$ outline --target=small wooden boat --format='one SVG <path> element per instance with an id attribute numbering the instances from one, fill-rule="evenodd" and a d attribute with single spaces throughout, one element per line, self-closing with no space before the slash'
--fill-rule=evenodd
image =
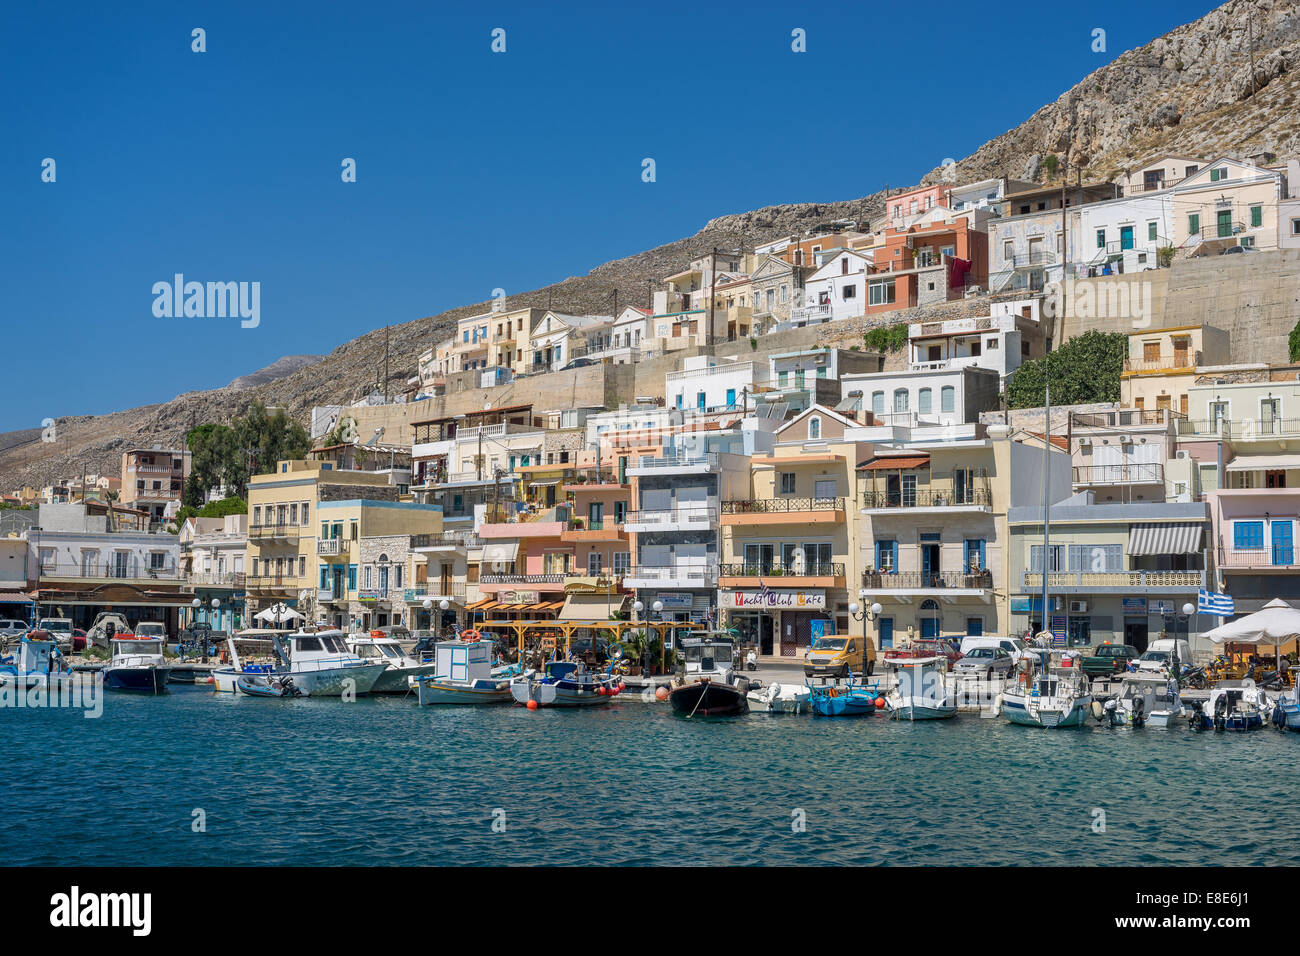
<path id="1" fill-rule="evenodd" d="M 15 656 L 0 662 L 0 686 L 12 686 L 22 690 L 41 688 L 49 690 L 56 688 L 62 683 L 72 679 L 71 672 L 65 667 L 60 666 L 60 657 L 54 637 L 46 631 L 38 629 L 29 632 L 19 639 Z"/>
<path id="2" fill-rule="evenodd" d="M 884 708 L 885 699 L 875 683 L 868 685 L 853 681 L 839 683 L 824 683 L 817 685 L 809 685 L 810 705 L 813 714 L 828 717 L 872 715 Z"/>
<path id="3" fill-rule="evenodd" d="M 614 675 L 593 673 L 577 662 L 563 661 L 546 662 L 543 675 L 525 674 L 511 681 L 510 691 L 515 701 L 522 705 L 566 707 L 594 706 L 608 704 L 617 693 L 621 679 Z"/>
<path id="4" fill-rule="evenodd" d="M 885 664 L 895 670 L 897 677 L 896 687 L 885 699 L 892 719 L 909 720 L 945 719 L 957 715 L 955 695 L 948 685 L 948 658 L 944 656 L 919 657 L 887 659 Z"/>
<path id="5" fill-rule="evenodd" d="M 748 712 L 748 681 L 736 676 L 734 669 L 734 642 L 727 632 L 712 632 L 709 636 L 683 638 L 680 643 L 685 656 L 685 674 L 669 689 L 669 701 L 675 713 L 686 716 L 736 716 Z"/>
<path id="6" fill-rule="evenodd" d="M 771 713 L 801 713 L 810 709 L 811 690 L 807 685 L 775 682 L 749 691 L 746 696 L 750 710 Z"/>
<path id="7" fill-rule="evenodd" d="M 487 640 L 440 642 L 434 646 L 435 660 L 430 672 L 413 675 L 409 678 L 409 687 L 416 689 L 419 706 L 446 704 L 472 705 L 510 702 L 512 698 L 510 677 L 503 675 L 495 676 L 492 671 L 492 642 Z"/>

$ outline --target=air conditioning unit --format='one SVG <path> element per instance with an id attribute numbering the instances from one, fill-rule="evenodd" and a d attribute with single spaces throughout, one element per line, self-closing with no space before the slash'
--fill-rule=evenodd
<path id="1" fill-rule="evenodd" d="M 1078 441 L 1079 447 L 1090 447 L 1092 444 L 1092 438 L 1085 436 L 1081 436 Z"/>
<path id="2" fill-rule="evenodd" d="M 1087 612 L 1087 601 L 1069 601 L 1069 612 L 1072 614 L 1082 614 Z"/>
<path id="3" fill-rule="evenodd" d="M 1186 450 L 1178 450 L 1175 455 L 1176 459 L 1181 459 L 1185 460 L 1190 458 L 1189 452 Z"/>

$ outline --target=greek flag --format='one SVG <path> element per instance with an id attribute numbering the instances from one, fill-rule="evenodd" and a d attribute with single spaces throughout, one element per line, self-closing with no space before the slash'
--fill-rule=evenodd
<path id="1" fill-rule="evenodd" d="M 1209 591 L 1201 588 L 1198 593 L 1198 612 L 1218 616 L 1228 616 L 1235 614 L 1235 605 L 1234 600 L 1230 595 Z"/>

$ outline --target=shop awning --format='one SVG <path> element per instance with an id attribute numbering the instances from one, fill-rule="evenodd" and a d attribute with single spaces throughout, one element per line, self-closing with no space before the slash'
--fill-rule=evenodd
<path id="1" fill-rule="evenodd" d="M 529 487 L 550 487 L 558 485 L 561 479 L 555 479 L 536 480 L 529 482 Z"/>
<path id="2" fill-rule="evenodd" d="M 930 463 L 930 456 L 926 455 L 922 456 L 880 456 L 874 457 L 858 465 L 858 470 L 863 471 L 908 469 L 928 467 Z"/>
<path id="3" fill-rule="evenodd" d="M 1198 553 L 1202 548 L 1203 524 L 1190 523 L 1135 524 L 1130 527 L 1129 554 L 1133 556 L 1142 556 L 1168 554 L 1185 554 Z"/>
<path id="4" fill-rule="evenodd" d="M 488 598 L 484 598 L 466 606 L 465 611 L 480 611 L 496 603 L 494 599 Z"/>
<path id="5" fill-rule="evenodd" d="M 562 621 L 569 620 L 594 620 L 603 621 L 608 619 L 614 611 L 622 610 L 627 602 L 629 596 L 621 594 L 570 594 L 560 606 L 561 609 L 557 619 Z"/>
<path id="6" fill-rule="evenodd" d="M 1291 454 L 1289 455 L 1257 455 L 1235 459 L 1226 466 L 1226 470 L 1231 472 L 1248 471 L 1267 469 L 1287 469 L 1300 468 L 1300 454 Z"/>
<path id="7" fill-rule="evenodd" d="M 510 542 L 500 542 L 484 544 L 482 554 L 481 565 L 485 567 L 492 567 L 494 562 L 499 562 L 503 564 L 513 564 L 517 557 L 519 546 L 518 540 Z"/>

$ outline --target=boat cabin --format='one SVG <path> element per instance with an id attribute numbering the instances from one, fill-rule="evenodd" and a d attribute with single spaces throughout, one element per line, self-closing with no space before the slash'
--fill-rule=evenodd
<path id="1" fill-rule="evenodd" d="M 345 633 L 340 630 L 322 630 L 314 632 L 299 631 L 280 638 L 279 642 L 293 670 L 314 669 L 321 667 L 331 667 L 359 663 L 359 657 L 349 650 Z"/>
<path id="2" fill-rule="evenodd" d="M 148 666 L 163 663 L 163 640 L 159 638 L 142 638 L 130 633 L 116 635 L 112 640 L 112 664 L 117 667 L 126 666 Z"/>
<path id="3" fill-rule="evenodd" d="M 47 632 L 35 631 L 21 638 L 14 662 L 18 672 L 22 674 L 44 672 L 52 672 L 57 669 L 53 656 L 56 648 L 56 643 L 50 636 L 33 636 L 36 635 L 47 635 Z"/>
<path id="4" fill-rule="evenodd" d="M 438 642 L 435 647 L 435 678 L 439 680 L 447 680 L 459 683 L 490 679 L 492 662 L 492 642 L 487 640 L 473 642 L 451 641 Z"/>
<path id="5" fill-rule="evenodd" d="M 383 635 L 381 631 L 372 631 L 369 637 L 350 636 L 345 640 L 350 651 L 367 662 L 381 661 L 392 664 L 399 664 L 405 661 L 406 655 L 403 646 L 397 639 Z"/>
<path id="6" fill-rule="evenodd" d="M 685 672 L 688 678 L 692 676 L 705 677 L 719 677 L 725 680 L 729 679 L 733 669 L 734 653 L 734 643 L 730 638 L 712 637 L 688 637 L 680 640 L 679 644 L 685 658 Z"/>

